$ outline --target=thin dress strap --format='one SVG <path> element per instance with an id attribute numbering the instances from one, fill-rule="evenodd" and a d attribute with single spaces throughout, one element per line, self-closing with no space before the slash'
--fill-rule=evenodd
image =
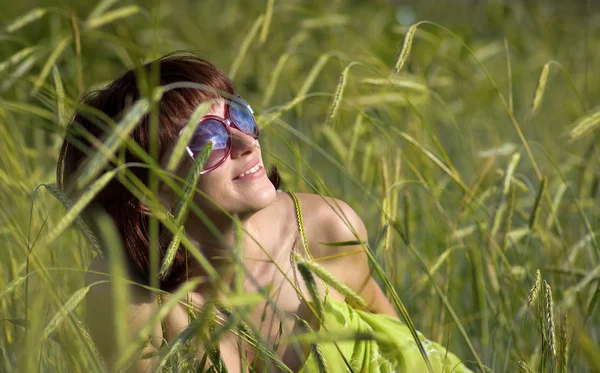
<path id="1" fill-rule="evenodd" d="M 188 294 L 187 300 L 189 304 L 186 306 L 188 318 L 188 323 L 191 323 L 191 321 L 196 319 L 196 317 L 193 311 L 191 301 Z M 166 331 L 166 322 L 165 318 L 161 318 L 161 323 L 162 335 L 165 341 L 166 341 L 167 336 Z M 162 308 L 162 298 L 160 294 L 157 294 L 157 303 L 160 309 L 161 306 Z"/>
<path id="2" fill-rule="evenodd" d="M 161 318 L 160 323 L 161 321 L 162 337 L 164 341 L 167 341 L 166 327 L 166 323 L 165 318 Z M 157 301 L 159 308 L 162 307 L 162 298 L 160 294 L 157 294 Z"/>
<path id="3" fill-rule="evenodd" d="M 315 262 L 314 258 L 311 253 L 308 247 L 306 235 L 304 227 L 303 216 L 301 208 L 300 203 L 297 197 L 294 193 L 290 191 L 289 193 L 292 198 L 294 202 L 296 213 L 299 231 L 303 248 L 305 253 L 311 262 Z M 329 294 L 328 284 L 323 280 L 321 280 L 324 286 L 326 298 Z"/>

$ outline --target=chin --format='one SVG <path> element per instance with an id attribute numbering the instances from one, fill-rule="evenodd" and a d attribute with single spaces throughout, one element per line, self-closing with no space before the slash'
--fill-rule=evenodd
<path id="1" fill-rule="evenodd" d="M 238 214 L 251 213 L 257 212 L 269 206 L 275 201 L 277 194 L 276 189 L 265 175 L 264 179 L 254 181 L 254 182 L 248 185 L 245 185 L 241 188 L 236 188 L 238 191 L 240 211 L 237 211 Z"/>
<path id="2" fill-rule="evenodd" d="M 222 214 L 221 209 L 215 206 L 214 202 L 231 214 L 237 214 L 239 217 L 252 215 L 267 207 L 275 201 L 277 194 L 276 189 L 266 175 L 250 180 L 224 180 L 221 178 L 220 182 L 208 178 L 202 179 L 200 187 L 213 202 L 200 198 L 196 201 L 208 215 L 216 214 L 218 215 Z"/>

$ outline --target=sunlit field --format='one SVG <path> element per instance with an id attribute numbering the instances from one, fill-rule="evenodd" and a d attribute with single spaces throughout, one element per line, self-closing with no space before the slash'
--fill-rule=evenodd
<path id="1" fill-rule="evenodd" d="M 0 372 L 104 372 L 124 367 L 105 366 L 86 327 L 84 272 L 102 244 L 119 249 L 111 222 L 100 216 L 101 235 L 94 235 L 78 215 L 110 177 L 130 180 L 126 172 L 101 175 L 110 153 L 99 152 L 87 172 L 90 185 L 81 200 L 69 201 L 56 186 L 55 165 L 65 129 L 82 93 L 105 85 L 131 67 L 177 50 L 189 50 L 209 60 L 226 73 L 257 114 L 265 163 L 278 166 L 285 190 L 316 193 L 344 200 L 361 216 L 368 229 L 372 271 L 405 322 L 456 354 L 475 372 L 600 372 L 600 106 L 600 3 L 593 1 L 293 1 L 273 0 L 251 1 L 78 1 L 39 1 L 2 1 L 0 13 Z M 202 371 L 184 347 L 190 332 L 160 352 L 160 371 Z M 134 356 L 143 339 L 129 340 L 117 322 L 114 329 L 122 346 L 122 363 Z M 145 105 L 134 106 L 138 118 L 153 111 L 157 88 L 148 80 Z M 237 308 L 248 311 L 256 301 L 256 295 L 231 293 Z M 125 300 L 105 312 L 121 312 Z M 114 125 L 128 127 L 125 119 Z M 113 139 L 125 145 L 125 137 Z M 251 329 L 244 336 L 252 340 Z"/>

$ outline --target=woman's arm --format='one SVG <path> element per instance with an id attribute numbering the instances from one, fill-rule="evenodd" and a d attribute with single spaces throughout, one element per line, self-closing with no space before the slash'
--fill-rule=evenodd
<path id="1" fill-rule="evenodd" d="M 108 261 L 100 258 L 95 258 L 90 266 L 86 275 L 86 285 L 94 284 L 86 296 L 86 317 L 88 326 L 98 349 L 107 363 L 107 368 L 113 369 L 121 351 L 117 351 L 117 342 L 115 331 L 112 290 L 112 283 L 106 281 L 110 279 L 109 274 Z M 158 303 L 155 295 L 151 293 L 144 293 L 133 286 L 130 290 L 131 297 L 126 309 L 126 318 L 130 340 L 135 341 L 140 338 L 139 333 L 147 325 L 158 310 Z M 172 339 L 176 338 L 177 330 L 182 331 L 187 325 L 187 312 L 182 308 L 176 308 L 171 311 L 174 317 L 172 321 L 173 336 L 171 330 L 167 328 L 168 336 L 164 336 L 160 322 L 152 326 L 149 335 L 143 336 L 149 340 L 139 356 L 157 352 L 168 337 Z M 227 333 L 221 340 L 219 346 L 222 360 L 229 372 L 241 372 L 240 360 L 236 340 L 236 336 L 232 333 Z M 134 373 L 150 372 L 158 362 L 157 356 L 145 359 L 137 359 L 131 365 L 127 372 Z M 202 356 L 202 350 L 199 346 L 197 356 Z M 95 272 L 106 273 L 106 275 L 97 273 Z M 210 368 L 208 363 L 206 369 Z"/>
<path id="2" fill-rule="evenodd" d="M 343 201 L 317 196 L 311 196 L 305 200 L 307 205 L 306 211 L 315 217 L 307 219 L 311 222 L 310 230 L 314 233 L 310 245 L 311 250 L 318 263 L 320 260 L 316 257 L 326 258 L 328 270 L 363 298 L 372 312 L 392 315 L 397 317 L 397 313 L 377 283 L 372 277 L 369 268 L 368 257 L 362 245 L 337 246 L 323 245 L 324 242 L 342 242 L 357 241 L 368 242 L 367 231 L 363 222 L 355 211 Z"/>

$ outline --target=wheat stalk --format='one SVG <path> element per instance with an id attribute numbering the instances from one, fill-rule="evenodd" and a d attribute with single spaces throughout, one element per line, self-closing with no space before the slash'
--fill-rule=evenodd
<path id="1" fill-rule="evenodd" d="M 554 315 L 554 305 L 551 288 L 549 284 L 544 280 L 544 286 L 545 306 L 546 336 L 548 344 L 548 349 L 554 359 L 557 355 L 556 346 L 556 335 Z"/>
<path id="2" fill-rule="evenodd" d="M 404 40 L 403 45 L 396 58 L 392 72 L 397 74 L 401 70 L 409 56 L 416 31 L 419 24 L 412 24 L 408 30 L 405 36 Z"/>
<path id="3" fill-rule="evenodd" d="M 549 73 L 550 67 L 550 62 L 544 65 L 541 73 L 539 77 L 532 105 L 532 112 L 535 113 L 539 108 L 542 101 L 543 95 L 546 85 Z"/>
<path id="4" fill-rule="evenodd" d="M 539 298 L 539 297 L 541 290 L 541 273 L 539 269 L 536 272 L 534 283 L 531 289 L 530 290 L 528 297 L 528 307 L 533 310 L 533 306 L 534 307 L 536 302 Z"/>

